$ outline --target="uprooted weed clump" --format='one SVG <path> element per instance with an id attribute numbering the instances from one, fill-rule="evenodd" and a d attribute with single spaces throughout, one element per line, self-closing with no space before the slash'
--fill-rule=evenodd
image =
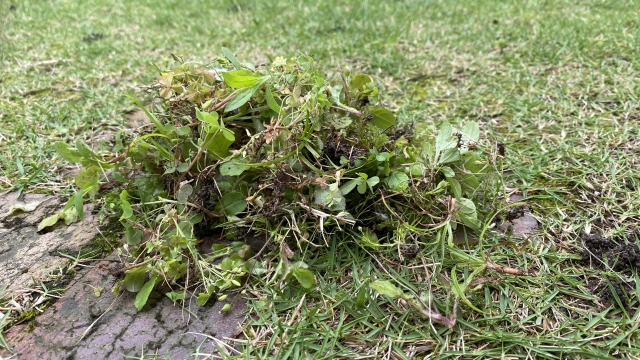
<path id="1" fill-rule="evenodd" d="M 59 142 L 55 148 L 65 159 L 84 165 L 75 182 L 80 189 L 70 200 L 64 213 L 81 211 L 83 198 L 93 198 L 107 182 L 113 190 L 103 197 L 105 214 L 117 216 L 125 228 L 125 242 L 118 252 L 126 262 L 125 274 L 119 286 L 137 294 L 136 307 L 141 308 L 154 288 L 160 288 L 176 302 L 194 295 L 201 306 L 211 298 L 224 298 L 223 291 L 241 286 L 249 274 L 258 275 L 272 284 L 286 284 L 294 279 L 306 290 L 315 287 L 314 270 L 299 258 L 300 246 L 323 247 L 336 232 L 347 233 L 354 242 L 371 250 L 397 246 L 399 258 L 421 251 L 444 251 L 446 245 L 453 246 L 454 231 L 481 230 L 481 222 L 501 186 L 494 170 L 497 153 L 480 147 L 478 124 L 469 121 L 457 131 L 446 122 L 433 137 L 431 124 L 398 124 L 393 113 L 382 106 L 378 87 L 369 75 L 341 72 L 327 78 L 307 55 L 289 59 L 277 58 L 268 64 L 241 63 L 225 48 L 225 56 L 208 65 L 181 62 L 173 69 L 162 71 L 155 89 L 161 104 L 150 111 L 141 106 L 152 123 L 133 133 L 118 133 L 112 149 L 98 152 L 77 141 L 75 149 Z M 385 282 L 378 282 L 371 287 L 390 296 L 407 297 Z M 201 242 L 206 236 L 218 238 L 204 250 Z"/>

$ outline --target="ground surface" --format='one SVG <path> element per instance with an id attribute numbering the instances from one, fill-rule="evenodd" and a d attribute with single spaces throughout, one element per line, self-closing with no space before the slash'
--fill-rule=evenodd
<path id="1" fill-rule="evenodd" d="M 255 296 L 249 303 L 246 357 L 273 358 L 428 358 L 607 359 L 640 357 L 640 282 L 637 274 L 640 172 L 640 101 L 640 4 L 636 1 L 413 1 L 216 1 L 208 5 L 170 1 L 115 2 L 99 1 L 0 2 L 0 188 L 6 190 L 68 195 L 74 191 L 67 163 L 53 152 L 51 144 L 60 140 L 72 143 L 128 126 L 127 114 L 134 108 L 122 93 L 150 99 L 142 89 L 158 76 L 151 63 L 170 67 L 172 54 L 206 63 L 219 54 L 221 45 L 232 49 L 242 60 L 260 62 L 268 56 L 293 56 L 300 52 L 312 55 L 329 73 L 340 67 L 371 74 L 385 90 L 385 100 L 401 121 L 425 123 L 435 131 L 441 122 L 479 121 L 487 149 L 497 142 L 505 144 L 504 177 L 540 224 L 521 253 L 506 247 L 492 253 L 492 259 L 501 265 L 534 270 L 537 276 L 517 277 L 484 272 L 485 285 L 467 293 L 467 301 L 460 305 L 457 325 L 451 329 L 424 320 L 398 302 L 369 292 L 366 285 L 373 279 L 388 279 L 434 302 L 443 314 L 451 308 L 453 282 L 467 279 L 492 246 L 506 240 L 501 233 L 488 231 L 482 244 L 457 242 L 454 249 L 417 245 L 420 250 L 410 262 L 398 262 L 396 250 L 373 254 L 345 239 L 332 240 L 327 247 L 304 254 L 304 260 L 316 269 L 317 288 L 310 292 L 258 282 L 249 291 Z M 26 251 L 24 244 L 0 244 L 0 253 Z M 16 327 L 10 329 L 12 338 L 34 339 Z M 503 220 L 515 214 L 499 210 L 485 209 Z M 76 335 L 85 330 L 72 327 L 66 331 Z M 84 341 L 97 341 L 93 331 Z M 36 328 L 37 334 L 56 335 Z"/>
<path id="2" fill-rule="evenodd" d="M 128 293 L 119 296 L 109 291 L 115 280 L 111 273 L 117 264 L 114 259 L 92 263 L 94 267 L 81 271 L 68 286 L 62 298 L 58 300 L 36 319 L 34 324 L 15 325 L 5 336 L 18 359 L 121 359 L 126 356 L 156 355 L 160 358 L 179 359 L 187 358 L 196 351 L 211 354 L 215 352 L 216 339 L 221 341 L 236 334 L 243 320 L 244 302 L 240 299 L 227 300 L 232 306 L 230 311 L 221 314 L 222 301 L 208 308 L 185 304 L 186 310 L 174 305 L 160 293 L 139 313 L 133 305 L 134 296 Z M 9 356 L 8 351 L 0 351 L 0 356 Z M 28 330 L 30 326 L 36 326 L 33 331 Z"/>
<path id="3" fill-rule="evenodd" d="M 60 211 L 63 206 L 57 197 L 37 194 L 28 194 L 18 201 L 18 193 L 9 193 L 0 196 L 0 250 L 0 287 L 7 286 L 8 293 L 14 293 L 41 281 L 48 281 L 47 273 L 55 270 L 64 267 L 69 260 L 60 254 L 75 255 L 98 234 L 97 217 L 90 213 L 91 208 L 87 207 L 88 216 L 84 220 L 69 227 L 63 225 L 63 221 L 52 229 L 48 229 L 38 233 L 37 225 L 46 217 Z M 35 210 L 28 212 L 19 211 L 15 214 L 9 215 L 10 208 L 28 204 L 35 206 Z"/>
<path id="4" fill-rule="evenodd" d="M 96 237 L 104 236 L 96 215 L 91 213 L 91 206 L 86 206 L 87 215 L 83 221 L 67 226 L 62 221 L 52 228 L 38 232 L 37 227 L 42 219 L 59 211 L 63 206 L 55 196 L 28 194 L 19 200 L 16 192 L 0 196 L 0 213 L 5 214 L 0 219 L 0 279 L 5 290 L 5 296 L 15 301 L 11 307 L 16 311 L 21 309 L 39 314 L 35 319 L 26 318 L 4 335 L 13 352 L 0 349 L 0 358 L 13 356 L 18 359 L 120 359 L 127 355 L 156 354 L 165 358 L 185 358 L 198 349 L 209 354 L 216 352 L 215 341 L 236 335 L 244 318 L 245 301 L 240 298 L 232 298 L 207 307 L 199 307 L 194 304 L 175 305 L 162 294 L 154 294 L 148 306 L 139 313 L 133 305 L 134 296 L 124 291 L 118 295 L 110 291 L 119 278 L 122 267 L 115 253 L 104 261 L 81 261 L 105 252 L 105 241 L 96 241 Z M 35 206 L 34 210 L 7 215 L 11 208 L 28 206 Z M 223 314 L 220 310 L 225 303 L 232 304 L 231 309 Z"/>

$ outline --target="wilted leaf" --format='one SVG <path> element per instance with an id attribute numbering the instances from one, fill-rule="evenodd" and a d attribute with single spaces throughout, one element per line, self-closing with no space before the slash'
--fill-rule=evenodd
<path id="1" fill-rule="evenodd" d="M 8 216 L 21 212 L 29 212 L 34 211 L 41 202 L 37 201 L 39 202 L 33 202 L 25 204 L 15 204 L 10 207 L 8 212 L 4 214 L 4 216 Z"/>
<path id="2" fill-rule="evenodd" d="M 42 220 L 39 224 L 37 228 L 38 232 L 44 229 L 44 228 L 52 226 L 56 224 L 60 218 L 60 213 L 54 215 L 52 215 Z"/>
<path id="3" fill-rule="evenodd" d="M 183 184 L 179 189 L 177 195 L 177 199 L 178 203 L 183 204 L 187 203 L 187 202 L 189 198 L 193 192 L 193 187 L 189 184 Z"/>

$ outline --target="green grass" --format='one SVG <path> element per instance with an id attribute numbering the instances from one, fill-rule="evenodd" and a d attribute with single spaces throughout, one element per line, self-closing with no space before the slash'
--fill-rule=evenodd
<path id="1" fill-rule="evenodd" d="M 395 250 L 369 254 L 348 239 L 333 238 L 331 247 L 297 252 L 311 265 L 325 269 L 317 274 L 318 288 L 308 293 L 291 286 L 280 287 L 252 286 L 251 317 L 246 327 L 242 358 L 424 358 L 585 358 L 640 357 L 638 292 L 637 273 L 585 267 L 576 261 L 584 244 L 579 235 L 586 231 L 638 241 L 640 166 L 638 123 L 640 119 L 640 4 L 633 1 L 340 1 L 312 3 L 288 1 L 216 1 L 206 5 L 169 1 L 20 2 L 12 12 L 7 1 L 0 6 L 3 33 L 0 43 L 0 190 L 22 189 L 26 191 L 67 192 L 71 187 L 63 172 L 67 165 L 49 148 L 53 141 L 87 139 L 126 124 L 125 113 L 134 107 L 122 94 L 149 98 L 140 88 L 152 83 L 156 75 L 152 63 L 163 67 L 171 62 L 171 54 L 205 62 L 220 54 L 221 45 L 233 49 L 242 60 L 260 62 L 268 56 L 310 54 L 330 73 L 339 67 L 364 71 L 386 86 L 386 101 L 403 121 L 427 122 L 435 130 L 444 119 L 455 123 L 468 119 L 480 122 L 490 149 L 495 141 L 506 143 L 505 182 L 522 192 L 542 225 L 523 254 L 504 247 L 493 250 L 492 259 L 499 264 L 536 270 L 537 278 L 483 273 L 498 280 L 466 295 L 479 312 L 462 303 L 458 307 L 458 324 L 451 330 L 422 318 L 399 303 L 366 289 L 370 279 L 387 279 L 432 299 L 442 313 L 452 310 L 451 275 L 463 282 L 477 263 L 454 256 L 452 250 L 426 247 L 415 259 L 401 262 Z M 616 291 L 617 297 L 630 297 L 626 306 L 604 304 L 596 288 L 618 278 L 632 284 L 626 295 Z M 482 245 L 460 245 L 460 251 L 482 262 L 490 246 L 504 239 L 489 232 Z"/>

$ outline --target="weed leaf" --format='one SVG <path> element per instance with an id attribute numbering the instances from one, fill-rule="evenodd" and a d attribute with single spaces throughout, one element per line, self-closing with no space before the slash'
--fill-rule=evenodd
<path id="1" fill-rule="evenodd" d="M 147 302 L 149 296 L 154 287 L 156 282 L 156 278 L 152 275 L 149 280 L 143 285 L 138 293 L 137 293 L 134 304 L 137 310 L 140 311 L 144 306 Z"/>
<path id="2" fill-rule="evenodd" d="M 236 89 L 253 87 L 255 85 L 263 78 L 251 71 L 242 69 L 229 72 L 222 73 L 225 83 L 229 86 Z"/>
<path id="3" fill-rule="evenodd" d="M 395 125 L 396 124 L 396 120 L 393 114 L 388 110 L 384 108 L 371 108 L 370 112 L 372 116 L 371 123 L 382 130 L 385 130 Z"/>
<path id="4" fill-rule="evenodd" d="M 403 292 L 390 282 L 383 280 L 377 280 L 370 283 L 368 286 L 380 294 L 388 296 L 395 299 L 399 298 L 403 298 L 405 296 Z"/>
<path id="5" fill-rule="evenodd" d="M 294 267 L 292 272 L 294 277 L 295 277 L 302 287 L 308 290 L 314 287 L 316 283 L 313 273 L 309 270 L 302 267 Z"/>

